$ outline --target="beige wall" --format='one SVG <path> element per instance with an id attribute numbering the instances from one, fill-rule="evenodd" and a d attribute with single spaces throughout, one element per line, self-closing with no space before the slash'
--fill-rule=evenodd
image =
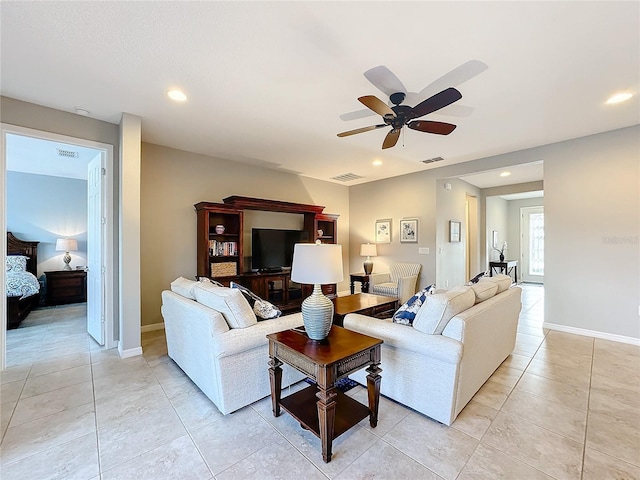
<path id="1" fill-rule="evenodd" d="M 340 214 L 338 222 L 338 243 L 342 243 L 346 281 L 338 286 L 339 290 L 348 289 L 349 227 L 349 192 L 346 186 L 302 177 L 289 173 L 236 163 L 151 144 L 142 143 L 141 230 L 142 325 L 148 325 L 162 322 L 160 311 L 161 291 L 168 288 L 171 281 L 180 276 L 193 278 L 196 271 L 196 215 L 193 205 L 201 201 L 220 202 L 226 197 L 236 195 L 326 206 L 325 213 Z M 289 220 L 273 216 L 256 215 L 252 212 L 248 216 L 248 221 L 262 223 L 266 220 L 274 220 L 280 226 L 290 226 Z"/>

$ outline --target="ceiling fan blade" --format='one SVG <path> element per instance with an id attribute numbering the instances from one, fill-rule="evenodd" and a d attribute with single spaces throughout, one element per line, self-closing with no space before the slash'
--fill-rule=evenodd
<path id="1" fill-rule="evenodd" d="M 370 109 L 382 116 L 389 115 L 395 117 L 396 115 L 392 109 L 385 103 L 376 97 L 371 95 L 367 95 L 358 98 L 358 100 Z"/>
<path id="2" fill-rule="evenodd" d="M 388 126 L 385 124 L 381 124 L 377 125 L 374 125 L 370 126 L 343 132 L 337 134 L 338 137 L 344 137 L 369 131 Z"/>
<path id="3" fill-rule="evenodd" d="M 453 87 L 450 87 L 425 100 L 414 107 L 412 112 L 410 114 L 410 118 L 417 118 L 433 112 L 451 104 L 463 97 L 461 93 Z"/>
<path id="4" fill-rule="evenodd" d="M 385 66 L 381 65 L 365 71 L 364 75 L 371 83 L 388 96 L 394 93 L 401 92 L 406 93 L 406 89 L 398 77 Z"/>
<path id="5" fill-rule="evenodd" d="M 439 115 L 454 117 L 467 117 L 471 115 L 475 110 L 475 108 L 467 106 L 456 104 L 452 104 L 442 108 L 442 109 L 436 112 Z M 418 94 L 411 92 L 406 93 L 406 98 L 403 103 L 407 105 L 416 105 L 425 99 L 423 98 L 419 98 Z"/>
<path id="6" fill-rule="evenodd" d="M 427 86 L 418 93 L 418 98 L 426 98 L 436 92 L 448 87 L 460 85 L 488 69 L 488 66 L 483 62 L 476 60 L 469 60 L 445 74 Z"/>
<path id="7" fill-rule="evenodd" d="M 398 140 L 401 129 L 392 129 L 386 136 L 383 143 L 382 148 L 382 149 L 386 149 L 395 146 Z"/>
<path id="8" fill-rule="evenodd" d="M 435 134 L 443 135 L 447 135 L 451 133 L 456 127 L 456 125 L 451 124 L 443 122 L 430 121 L 422 120 L 416 120 L 418 121 L 413 121 L 407 124 L 408 127 L 414 130 Z"/>
<path id="9" fill-rule="evenodd" d="M 344 121 L 354 120 L 367 117 L 372 116 L 377 113 L 369 109 L 363 109 L 354 111 L 339 115 L 339 118 Z"/>

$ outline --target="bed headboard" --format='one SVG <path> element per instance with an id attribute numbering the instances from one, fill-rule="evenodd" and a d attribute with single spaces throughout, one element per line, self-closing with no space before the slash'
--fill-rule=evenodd
<path id="1" fill-rule="evenodd" d="M 26 270 L 37 276 L 37 245 L 40 243 L 36 241 L 30 242 L 21 240 L 15 237 L 11 232 L 7 232 L 7 255 L 23 255 L 28 257 Z"/>

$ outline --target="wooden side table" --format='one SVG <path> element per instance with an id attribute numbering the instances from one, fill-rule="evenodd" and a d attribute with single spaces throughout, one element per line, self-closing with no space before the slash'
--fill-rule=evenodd
<path id="1" fill-rule="evenodd" d="M 46 280 L 46 301 L 47 305 L 58 305 L 74 303 L 82 303 L 87 301 L 87 272 L 82 270 L 63 270 L 59 271 L 49 271 L 45 272 Z"/>
<path id="2" fill-rule="evenodd" d="M 354 274 L 350 274 L 350 293 L 353 295 L 355 292 L 355 282 L 357 281 L 361 283 L 361 293 L 369 293 L 369 289 L 370 277 L 367 273 L 356 273 Z"/>
<path id="3" fill-rule="evenodd" d="M 321 440 L 323 461 L 327 463 L 331 461 L 333 440 L 368 416 L 372 428 L 377 426 L 381 377 L 379 365 L 381 360 L 381 340 L 333 325 L 327 339 L 320 341 L 311 340 L 302 332 L 295 330 L 289 330 L 268 335 L 269 345 L 270 366 L 269 370 L 271 390 L 272 410 L 275 417 L 280 416 L 280 406 L 296 419 L 302 427 L 309 430 Z M 336 389 L 334 382 L 368 365 L 367 372 L 368 407 Z M 290 365 L 314 380 L 316 384 L 281 399 L 282 363 Z"/>

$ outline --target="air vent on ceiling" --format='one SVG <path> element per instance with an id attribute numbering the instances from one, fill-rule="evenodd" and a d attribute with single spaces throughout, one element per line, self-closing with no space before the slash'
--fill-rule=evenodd
<path id="1" fill-rule="evenodd" d="M 63 157 L 72 158 L 76 158 L 80 157 L 78 152 L 56 148 L 57 152 L 59 156 Z"/>
<path id="2" fill-rule="evenodd" d="M 332 177 L 332 179 L 340 181 L 345 182 L 351 181 L 359 179 L 364 178 L 364 177 L 357 175 L 353 173 L 348 173 L 346 174 L 341 175 L 334 177 Z"/>
<path id="3" fill-rule="evenodd" d="M 423 160 L 420 162 L 427 164 L 443 161 L 444 159 L 443 157 L 437 156 L 439 157 L 434 157 L 429 159 Z"/>

